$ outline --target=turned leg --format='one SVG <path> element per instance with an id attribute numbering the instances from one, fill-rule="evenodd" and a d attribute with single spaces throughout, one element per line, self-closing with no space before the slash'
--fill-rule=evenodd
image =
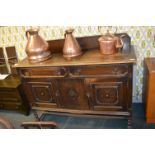
<path id="1" fill-rule="evenodd" d="M 128 129 L 132 129 L 132 111 L 130 111 L 130 114 L 128 118 Z"/>
<path id="2" fill-rule="evenodd" d="M 132 129 L 132 118 L 128 118 L 128 129 Z"/>
<path id="3" fill-rule="evenodd" d="M 36 110 L 33 110 L 34 118 L 35 116 L 36 121 L 40 121 L 40 119 Z"/>

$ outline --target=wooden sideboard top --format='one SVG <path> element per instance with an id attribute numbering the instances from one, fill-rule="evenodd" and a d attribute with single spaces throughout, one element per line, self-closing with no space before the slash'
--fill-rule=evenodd
<path id="1" fill-rule="evenodd" d="M 122 53 L 120 52 L 117 53 L 113 55 L 102 55 L 98 49 L 95 49 L 87 51 L 84 52 L 83 55 L 80 56 L 76 58 L 70 60 L 66 60 L 63 56 L 62 53 L 53 53 L 53 55 L 50 59 L 43 62 L 37 63 L 30 63 L 27 58 L 17 64 L 16 64 L 13 66 L 17 68 L 24 67 L 42 67 L 47 66 L 45 67 L 52 66 L 69 66 L 80 65 L 78 66 L 85 65 L 93 65 L 106 64 L 123 63 L 136 63 L 136 58 L 133 47 L 132 46 L 131 51 Z"/>
<path id="2" fill-rule="evenodd" d="M 155 72 L 155 57 L 151 57 L 153 58 L 145 58 L 145 60 L 144 60 L 148 68 L 149 72 Z"/>

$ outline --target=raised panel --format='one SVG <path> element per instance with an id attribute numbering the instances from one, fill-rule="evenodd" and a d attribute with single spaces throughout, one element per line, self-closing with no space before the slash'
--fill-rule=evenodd
<path id="1" fill-rule="evenodd" d="M 52 82 L 29 82 L 26 84 L 28 89 L 27 89 L 30 94 L 33 94 L 29 96 L 27 96 L 32 105 L 32 106 L 53 107 L 57 107 L 56 102 L 54 94 L 55 93 L 54 91 L 54 87 Z M 27 95 L 29 95 L 28 93 Z"/>
<path id="2" fill-rule="evenodd" d="M 85 109 L 89 109 L 88 102 L 87 97 L 86 99 L 85 86 L 83 80 L 75 79 L 68 79 L 64 80 L 59 80 L 57 81 L 57 85 L 58 91 L 57 96 L 59 99 L 60 105 L 62 108 L 75 109 L 79 109 L 83 110 Z"/>
<path id="3" fill-rule="evenodd" d="M 92 108 L 90 109 L 97 110 L 114 110 L 121 111 L 127 109 L 127 102 L 125 101 L 126 91 L 127 89 L 126 82 L 122 81 L 109 81 L 99 80 L 95 79 L 97 80 L 89 80 L 86 82 L 88 87 L 88 90 L 87 90 L 91 95 L 91 104 L 90 104 Z"/>
<path id="4" fill-rule="evenodd" d="M 120 84 L 117 83 L 117 85 L 112 83 L 104 83 L 106 84 L 96 85 L 98 84 L 93 84 L 93 88 L 95 92 L 95 98 L 98 105 L 117 105 L 119 102 L 119 98 Z"/>
<path id="5" fill-rule="evenodd" d="M 43 85 L 39 84 L 34 84 L 36 85 L 32 85 L 32 91 L 34 95 L 37 102 L 51 102 L 53 99 L 51 92 L 51 85 L 43 84 L 45 85 L 41 84 Z"/>

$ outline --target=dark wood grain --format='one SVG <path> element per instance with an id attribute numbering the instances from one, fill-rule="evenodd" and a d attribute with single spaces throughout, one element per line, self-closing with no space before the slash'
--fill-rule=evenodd
<path id="1" fill-rule="evenodd" d="M 3 80 L 0 80 L 0 109 L 3 110 L 13 110 L 26 114 L 30 113 L 29 112 L 29 107 L 27 106 L 28 104 L 26 103 L 26 99 L 23 98 L 22 93 L 23 89 L 22 91 L 21 83 L 18 77 L 16 76 L 14 76 L 10 75 L 10 76 Z"/>
<path id="2" fill-rule="evenodd" d="M 32 64 L 26 59 L 14 66 L 17 68 L 17 69 L 21 79 L 22 85 L 24 91 L 25 97 L 32 109 L 37 110 L 45 110 L 49 111 L 69 113 L 80 114 L 85 114 L 98 115 L 128 117 L 129 121 L 129 126 L 131 126 L 132 102 L 132 87 L 133 69 L 133 65 L 136 61 L 136 59 L 133 46 L 130 51 L 123 53 L 124 52 L 119 52 L 113 55 L 107 56 L 101 54 L 98 48 L 98 43 L 97 38 L 100 36 L 92 36 L 90 37 L 77 38 L 84 52 L 82 56 L 69 61 L 64 59 L 62 55 L 63 40 L 58 40 L 50 41 L 50 47 L 55 53 L 52 58 L 42 63 Z"/>
<path id="3" fill-rule="evenodd" d="M 147 77 L 143 79 L 146 79 L 145 84 L 146 82 L 145 92 L 146 92 L 145 96 L 146 110 L 146 119 L 147 123 L 155 123 L 155 98 L 153 97 L 155 92 L 155 58 L 145 58 L 144 64 L 146 72 L 145 73 L 145 77 Z"/>

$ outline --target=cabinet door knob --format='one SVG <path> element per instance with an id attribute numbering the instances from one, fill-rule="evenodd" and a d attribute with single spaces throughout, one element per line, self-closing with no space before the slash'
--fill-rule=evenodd
<path id="1" fill-rule="evenodd" d="M 42 97 L 44 94 L 44 92 L 41 92 Z"/>
<path id="2" fill-rule="evenodd" d="M 109 94 L 104 95 L 107 97 L 105 98 L 109 98 Z"/>
<path id="3" fill-rule="evenodd" d="M 89 99 L 91 97 L 90 93 L 87 92 L 86 95 Z"/>
<path id="4" fill-rule="evenodd" d="M 60 96 L 60 91 L 58 90 L 56 90 L 55 96 L 58 97 Z"/>

